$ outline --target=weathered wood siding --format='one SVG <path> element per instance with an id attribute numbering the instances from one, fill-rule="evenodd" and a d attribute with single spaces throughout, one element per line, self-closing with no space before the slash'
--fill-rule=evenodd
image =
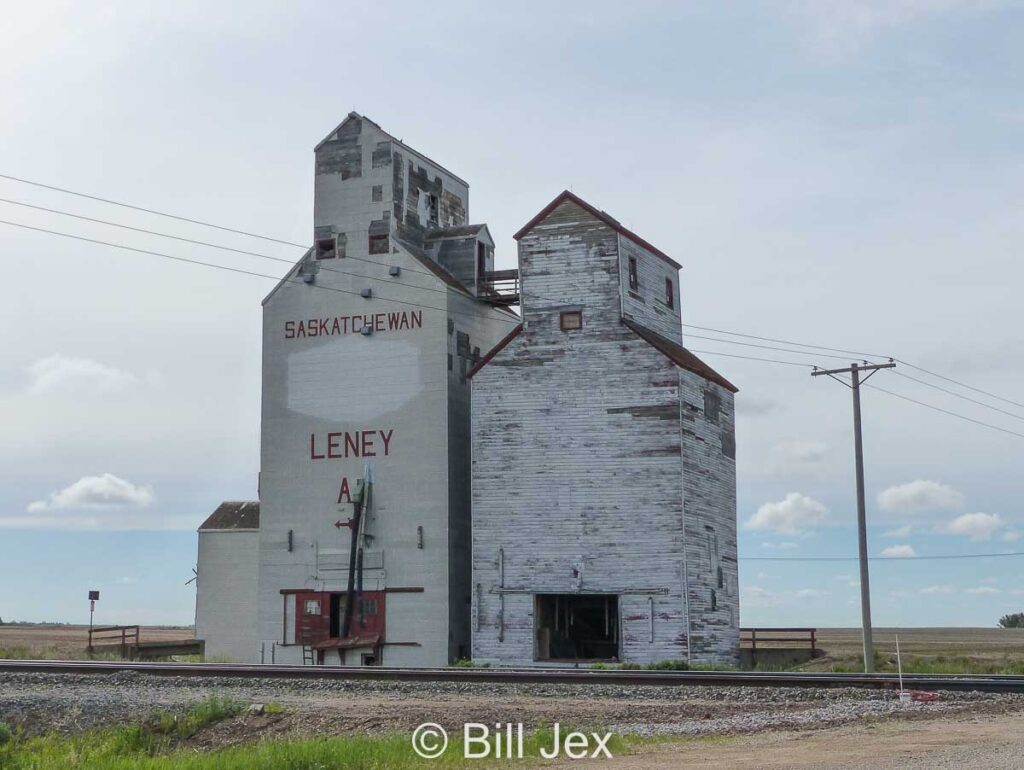
<path id="1" fill-rule="evenodd" d="M 657 255 L 624 236 L 619 235 L 620 261 L 620 282 L 623 315 L 677 343 L 682 345 L 682 335 L 680 321 L 680 302 L 679 273 L 677 269 Z M 638 285 L 634 291 L 629 284 L 629 257 L 636 258 Z M 666 278 L 673 283 L 673 306 L 667 305 L 665 284 Z"/>
<path id="2" fill-rule="evenodd" d="M 534 662 L 534 595 L 538 593 L 607 593 L 620 595 L 621 659 L 640 662 L 686 658 L 690 651 L 689 609 L 695 659 L 735 661 L 737 632 L 729 601 L 735 602 L 735 486 L 729 488 L 731 465 L 711 452 L 723 426 L 704 424 L 704 415 L 688 408 L 705 380 L 684 370 L 621 323 L 622 240 L 614 229 L 568 200 L 521 238 L 519 246 L 525 329 L 473 377 L 473 657 L 480 662 L 524 664 Z M 706 609 L 719 562 L 697 553 L 708 525 L 718 531 L 720 554 L 732 554 L 732 593 L 719 592 L 715 613 Z M 561 331 L 560 312 L 581 310 L 583 329 Z M 731 426 L 731 394 L 724 391 L 717 420 Z M 713 450 L 721 454 L 720 437 Z"/>

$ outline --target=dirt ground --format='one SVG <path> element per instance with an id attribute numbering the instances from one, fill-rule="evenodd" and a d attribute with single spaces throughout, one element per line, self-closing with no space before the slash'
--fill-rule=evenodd
<path id="1" fill-rule="evenodd" d="M 1000 659 L 1008 657 L 1024 657 L 1024 629 L 978 628 L 874 628 L 873 633 L 874 642 L 880 653 L 894 654 L 897 634 L 902 655 L 940 655 Z M 818 646 L 827 652 L 830 657 L 855 657 L 862 653 L 861 629 L 857 628 L 818 629 Z"/>
<path id="2" fill-rule="evenodd" d="M 51 658 L 61 656 L 74 658 L 83 656 L 87 645 L 88 633 L 88 626 L 41 625 L 1 625 L 0 630 L 0 651 L 27 649 L 30 654 L 34 652 L 41 657 Z M 140 641 L 170 641 L 194 638 L 194 629 L 190 627 L 160 627 L 142 626 L 140 630 Z"/>
<path id="3" fill-rule="evenodd" d="M 1000 716 L 959 717 L 917 721 L 895 721 L 876 724 L 861 724 L 824 731 L 766 733 L 711 741 L 699 740 L 683 743 L 667 743 L 633 755 L 600 760 L 565 761 L 542 765 L 547 768 L 602 768 L 608 770 L 692 770 L 712 768 L 733 768 L 737 770 L 787 770 L 814 768 L 821 770 L 876 770 L 889 769 L 928 770 L 944 768 L 984 768 L 988 770 L 1016 770 L 1024 765 L 1024 713 Z"/>

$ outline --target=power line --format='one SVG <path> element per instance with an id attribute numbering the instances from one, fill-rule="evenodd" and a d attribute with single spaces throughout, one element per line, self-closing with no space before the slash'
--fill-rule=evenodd
<path id="1" fill-rule="evenodd" d="M 911 368 L 937 378 L 941 379 L 959 386 L 988 396 L 1012 405 L 1024 408 L 1024 404 L 1008 399 L 1002 397 L 998 395 L 966 384 L 940 374 L 925 369 L 900 359 L 895 359 L 900 363 Z"/>
<path id="2" fill-rule="evenodd" d="M 890 391 L 876 385 L 866 385 L 864 386 L 887 394 L 951 416 L 985 427 L 1004 433 L 1019 437 L 1024 438 L 1024 433 L 1017 432 L 994 425 L 954 412 Z"/>
<path id="3" fill-rule="evenodd" d="M 897 375 L 909 380 L 953 396 L 992 410 L 1019 420 L 1024 420 L 1024 416 L 993 406 L 934 384 L 904 374 L 900 372 L 893 372 Z"/>
<path id="4" fill-rule="evenodd" d="M 768 342 L 772 342 L 822 350 L 869 358 L 875 358 L 890 359 L 892 356 L 879 354 L 872 354 L 829 347 L 803 343 L 782 339 L 765 337 L 726 330 L 683 323 L 682 326 L 686 328 L 692 328 L 721 334 L 725 334 Z"/>
<path id="5" fill-rule="evenodd" d="M 927 560 L 949 560 L 1008 557 L 1019 557 L 1024 556 L 1024 552 L 1005 552 L 1001 553 L 949 554 L 935 555 L 925 555 L 909 557 L 883 556 L 867 557 L 871 561 L 890 561 L 907 562 Z M 782 557 L 762 556 L 742 556 L 737 558 L 741 560 L 754 561 L 830 562 L 839 562 L 858 561 L 859 557 L 855 556 Z"/>
<path id="6" fill-rule="evenodd" d="M 6 203 L 77 219 L 201 246 L 213 248 L 294 266 L 297 260 L 283 258 L 175 235 L 82 215 L 4 198 L 0 198 L 0 202 Z M 395 285 L 395 281 L 367 275 L 354 273 L 325 265 L 322 261 L 318 261 L 319 269 L 329 272 Z M 446 294 L 449 290 L 403 283 L 403 286 Z M 405 272 L 419 273 L 436 278 L 436 274 L 404 267 Z M 344 257 L 360 260 L 379 267 L 382 263 L 356 257 Z"/>
<path id="7" fill-rule="evenodd" d="M 788 348 L 783 348 L 752 343 L 742 342 L 714 337 L 690 334 L 687 338 L 692 338 L 729 344 L 740 346 L 751 347 L 803 355 L 813 355 L 844 360 L 849 360 L 847 356 L 843 356 L 825 353 L 814 353 Z"/>
<path id="8" fill-rule="evenodd" d="M 689 348 L 690 352 L 711 355 L 716 355 L 740 359 L 765 362 L 795 366 L 803 368 L 814 368 L 813 364 L 798 362 L 747 356 L 716 351 L 706 350 L 700 350 Z"/>
<path id="9" fill-rule="evenodd" d="M 246 236 L 305 249 L 309 246 L 271 237 L 265 236 L 242 230 L 227 227 L 204 221 L 167 213 L 76 191 L 33 181 L 5 174 L 0 174 L 0 178 L 100 202 L 142 212 L 189 223 L 209 227 L 223 231 Z"/>
<path id="10" fill-rule="evenodd" d="M 288 278 L 281 279 L 277 276 L 270 275 L 169 254 L 124 245 L 53 230 L 0 219 L 0 223 L 33 231 L 45 233 L 142 254 L 150 255 L 175 261 L 246 275 L 302 285 L 306 285 L 304 281 Z M 374 294 L 373 298 L 380 300 L 409 306 L 478 318 L 475 314 L 386 297 Z M 310 284 L 313 288 L 357 296 L 362 296 L 360 292 L 315 284 Z M 495 318 L 497 320 L 518 325 L 521 321 L 517 318 L 513 319 Z"/>

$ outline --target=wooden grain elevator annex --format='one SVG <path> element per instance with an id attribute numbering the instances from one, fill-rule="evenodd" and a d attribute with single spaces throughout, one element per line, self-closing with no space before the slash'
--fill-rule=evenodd
<path id="1" fill-rule="evenodd" d="M 532 664 L 603 660 L 643 663 L 671 659 L 736 663 L 739 651 L 739 605 L 737 581 L 734 386 L 682 345 L 678 263 L 607 215 L 566 190 L 517 233 L 523 322 L 472 368 L 473 658 L 479 663 Z"/>

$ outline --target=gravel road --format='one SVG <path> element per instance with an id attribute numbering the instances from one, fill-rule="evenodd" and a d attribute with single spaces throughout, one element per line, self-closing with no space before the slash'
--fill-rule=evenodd
<path id="1" fill-rule="evenodd" d="M 136 721 L 155 710 L 180 709 L 216 693 L 247 704 L 274 701 L 286 707 L 287 713 L 277 718 L 221 727 L 223 744 L 267 730 L 276 734 L 323 734 L 410 731 L 426 720 L 457 728 L 466 722 L 522 722 L 528 727 L 559 722 L 577 725 L 600 725 L 619 734 L 669 734 L 693 736 L 832 727 L 898 715 L 913 719 L 968 712 L 995 714 L 1022 709 L 1024 696 L 947 692 L 939 702 L 901 707 L 891 692 L 878 690 L 747 687 L 662 687 L 606 685 L 530 685 L 258 679 L 163 677 L 131 672 L 104 675 L 0 674 L 0 719 L 33 733 L 48 730 L 73 731 L 95 726 Z"/>

